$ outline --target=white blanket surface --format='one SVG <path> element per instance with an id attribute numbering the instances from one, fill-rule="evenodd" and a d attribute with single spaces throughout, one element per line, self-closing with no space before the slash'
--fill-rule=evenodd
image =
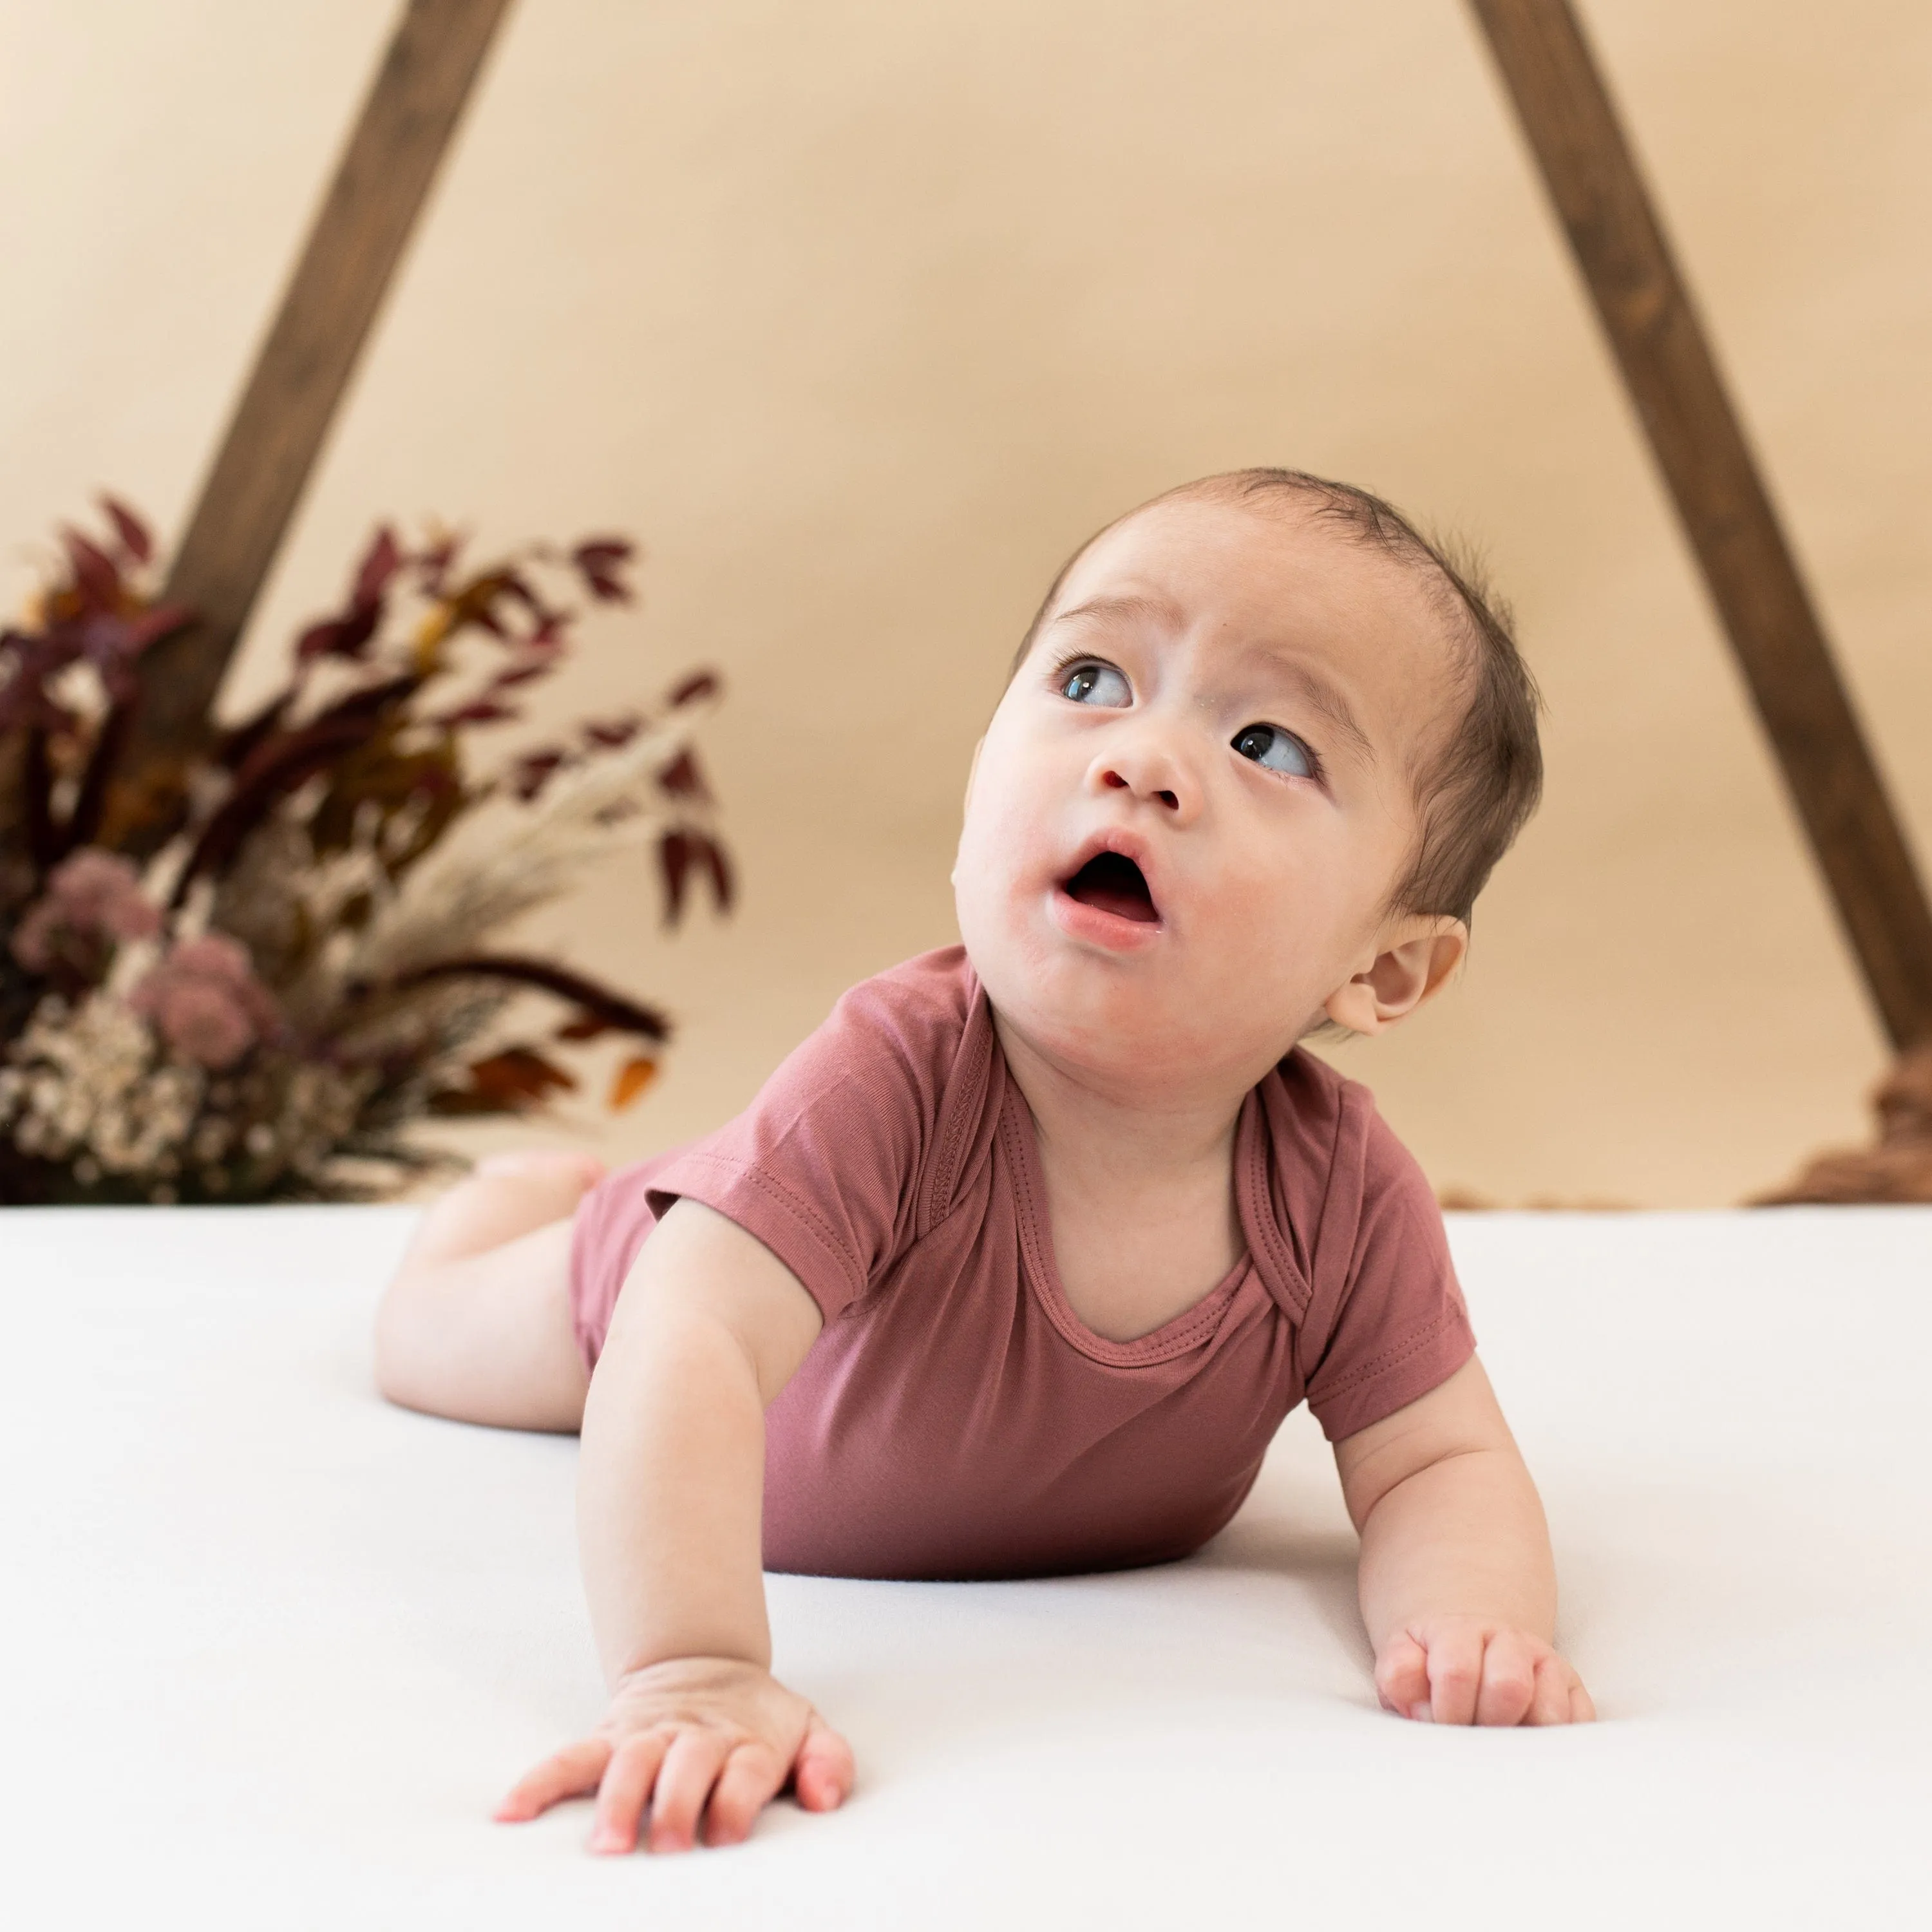
<path id="1" fill-rule="evenodd" d="M 574 1568 L 572 1441 L 461 1427 L 386 1407 L 369 1385 L 370 1312 L 413 1217 L 404 1209 L 0 1213 L 1 1552 L 0 1916 L 14 1927 L 872 1928 L 1818 1927 L 1932 1924 L 1926 1846 L 1932 1790 L 1932 1209 L 1456 1218 L 1451 1231 L 1485 1357 L 1546 1499 L 1564 1587 L 1561 1640 L 1595 1692 L 1604 1721 L 1573 1731 L 1479 1732 L 1410 1725 L 1378 1711 L 1353 1595 L 1353 1544 L 1325 1445 L 1304 1413 L 1292 1418 L 1236 1524 L 1193 1560 L 1150 1572 L 1017 1584 L 914 1585 L 772 1577 L 777 1669 L 850 1736 L 860 1767 L 855 1798 L 829 1817 L 775 1807 L 746 1846 L 674 1858 L 590 1857 L 584 1804 L 520 1828 L 490 1823 L 491 1804 L 529 1762 L 595 1721 L 601 1696 Z"/>

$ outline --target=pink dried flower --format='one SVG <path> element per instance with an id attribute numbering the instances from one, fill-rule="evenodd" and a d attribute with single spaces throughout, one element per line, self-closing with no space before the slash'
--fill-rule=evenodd
<path id="1" fill-rule="evenodd" d="M 251 1048 L 280 1029 L 280 1014 L 272 997 L 254 976 L 247 948 L 228 935 L 214 933 L 179 944 L 133 988 L 129 1004 L 155 1024 L 169 1046 L 181 1057 L 216 1071 L 230 1066 Z"/>
<path id="2" fill-rule="evenodd" d="M 88 846 L 73 854 L 50 874 L 45 893 L 25 914 L 11 940 L 11 949 L 18 963 L 31 972 L 46 973 L 62 959 L 96 972 L 106 942 L 149 938 L 160 929 L 161 914 L 141 892 L 137 872 L 126 858 Z"/>

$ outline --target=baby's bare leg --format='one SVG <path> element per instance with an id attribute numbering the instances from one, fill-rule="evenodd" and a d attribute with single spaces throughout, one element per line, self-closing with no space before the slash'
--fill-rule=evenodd
<path id="1" fill-rule="evenodd" d="M 378 1389 L 391 1401 L 431 1414 L 500 1426 L 571 1432 L 580 1428 L 588 1378 L 572 1329 L 568 1299 L 572 1217 L 581 1196 L 602 1176 L 602 1165 L 589 1156 L 532 1152 L 490 1159 L 430 1208 L 380 1306 L 375 1328 L 374 1368 Z"/>

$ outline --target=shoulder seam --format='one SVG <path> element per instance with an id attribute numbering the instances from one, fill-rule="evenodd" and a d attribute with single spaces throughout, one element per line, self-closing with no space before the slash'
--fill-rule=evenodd
<path id="1" fill-rule="evenodd" d="M 862 1269 L 857 1265 L 830 1223 L 812 1205 L 760 1168 L 700 1148 L 686 1151 L 680 1160 L 701 1163 L 752 1186 L 786 1211 L 839 1267 L 856 1300 L 863 1297 L 869 1286 Z M 676 1187 L 664 1187 L 658 1191 L 675 1194 Z"/>
<path id="2" fill-rule="evenodd" d="M 1444 1311 L 1425 1328 L 1398 1346 L 1382 1352 L 1334 1385 L 1318 1389 L 1310 1384 L 1306 1396 L 1310 1404 L 1328 1402 L 1378 1378 L 1427 1348 L 1446 1331 L 1467 1322 L 1460 1309 L 1451 1308 Z"/>

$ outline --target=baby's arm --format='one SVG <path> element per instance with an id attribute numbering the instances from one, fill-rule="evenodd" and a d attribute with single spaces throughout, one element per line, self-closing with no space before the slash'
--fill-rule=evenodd
<path id="1" fill-rule="evenodd" d="M 818 1306 L 789 1270 L 751 1235 L 700 1203 L 679 1201 L 656 1228 L 626 1280 L 585 1403 L 579 1487 L 579 1540 L 592 1625 L 614 1696 L 598 1730 L 537 1766 L 504 1802 L 500 1818 L 528 1819 L 563 1798 L 598 1791 L 592 1849 L 630 1851 L 648 1803 L 652 1850 L 688 1849 L 704 1816 L 707 1843 L 731 1842 L 746 1836 L 762 1807 L 790 1780 L 802 1804 L 816 1810 L 836 1807 L 850 1789 L 850 1752 L 805 1702 L 772 1679 L 760 1558 L 764 1408 L 794 1374 L 821 1326 Z"/>
<path id="2" fill-rule="evenodd" d="M 1376 1683 L 1384 1706 L 1402 1714 L 1443 1723 L 1508 1725 L 1588 1720 L 1594 1708 L 1574 1670 L 1552 1649 L 1556 1586 L 1545 1521 L 1538 1495 L 1480 1364 L 1472 1359 L 1436 1390 L 1335 1447 L 1348 1510 L 1361 1537 L 1359 1598 L 1376 1656 Z"/>

